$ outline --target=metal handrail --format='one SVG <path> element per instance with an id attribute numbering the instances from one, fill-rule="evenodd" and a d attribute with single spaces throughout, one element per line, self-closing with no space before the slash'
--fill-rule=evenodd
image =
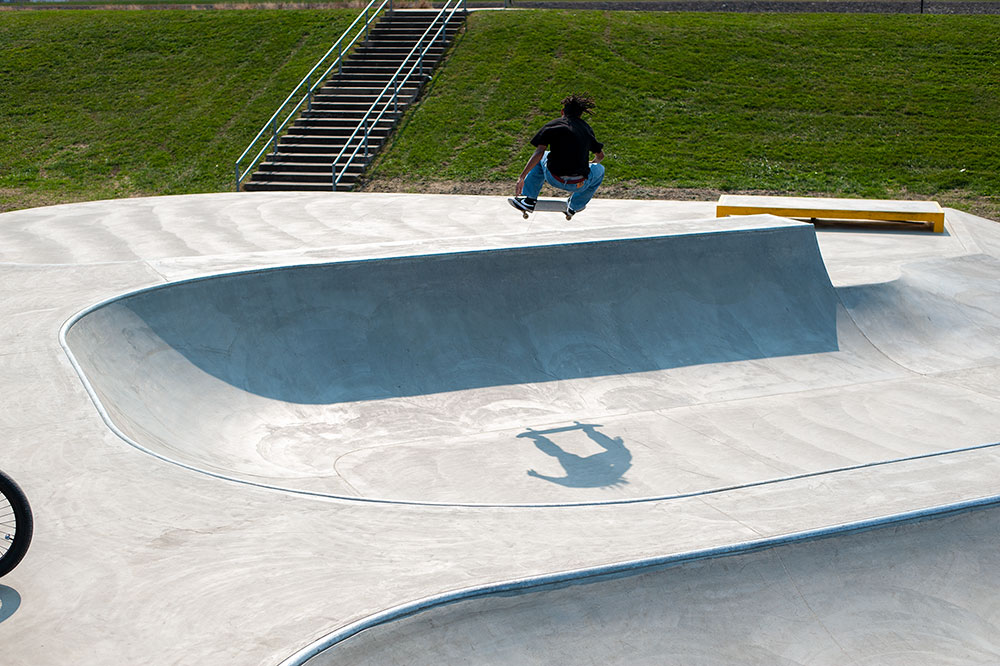
<path id="1" fill-rule="evenodd" d="M 343 57 L 358 41 L 362 34 L 368 39 L 371 24 L 375 22 L 386 6 L 390 15 L 393 11 L 393 0 L 371 0 L 341 36 L 319 60 L 273 114 L 235 162 L 236 190 L 239 191 L 241 182 L 249 175 L 269 148 L 273 150 L 276 145 L 278 135 L 296 115 L 306 101 L 310 110 L 315 89 L 323 84 L 335 66 L 340 74 L 343 62 Z M 250 162 L 246 170 L 241 171 L 240 164 L 270 129 L 267 141 Z M 276 120 L 303 86 L 307 86 L 307 90 L 279 125 Z M 313 75 L 332 55 L 336 50 L 337 56 L 329 66 L 313 81 Z M 346 46 L 342 44 L 363 17 L 364 23 Z M 377 2 L 381 3 L 372 12 L 372 8 Z"/>
<path id="2" fill-rule="evenodd" d="M 445 41 L 444 32 L 457 11 L 465 7 L 467 0 L 448 0 L 406 56 L 396 71 L 362 118 L 331 165 L 332 177 L 332 188 L 335 192 L 341 179 L 350 167 L 362 146 L 367 157 L 370 130 L 376 126 L 382 119 L 389 107 L 390 100 L 392 104 L 394 118 L 398 113 L 398 92 L 409 80 L 415 70 L 419 70 L 419 76 L 423 78 L 423 60 L 428 49 L 440 35 L 443 45 Z M 363 129 L 364 134 L 339 173 L 336 166 Z M 385 103 L 375 119 L 371 121 L 371 116 L 380 104 L 391 87 L 393 97 Z M 401 81 L 399 79 L 401 72 L 420 47 L 420 54 Z M 427 35 L 433 30 L 439 19 L 442 19 L 442 24 L 426 44 L 421 48 Z M 451 11 L 445 19 L 444 16 L 451 6 Z"/>

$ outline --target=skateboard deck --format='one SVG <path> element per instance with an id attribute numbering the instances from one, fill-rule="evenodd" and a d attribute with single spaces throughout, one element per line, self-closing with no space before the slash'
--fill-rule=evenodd
<path id="1" fill-rule="evenodd" d="M 567 208 L 568 200 L 558 199 L 537 199 L 533 213 L 544 212 L 558 212 L 564 214 L 568 221 L 572 216 L 566 214 Z M 520 211 L 524 219 L 528 219 L 529 213 L 524 211 Z M 512 203 L 512 199 L 508 198 L 508 202 Z"/>

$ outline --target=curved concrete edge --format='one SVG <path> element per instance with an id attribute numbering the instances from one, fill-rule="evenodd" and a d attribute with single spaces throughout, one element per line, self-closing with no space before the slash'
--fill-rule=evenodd
<path id="1" fill-rule="evenodd" d="M 895 458 L 794 475 L 773 478 L 749 483 L 712 488 L 693 492 L 612 500 L 552 503 L 474 503 L 421 501 L 342 495 L 292 488 L 250 480 L 207 470 L 164 455 L 139 443 L 117 426 L 67 342 L 66 335 L 73 325 L 90 312 L 133 295 L 181 283 L 177 282 L 137 290 L 99 302 L 77 313 L 62 326 L 59 335 L 60 344 L 104 423 L 115 435 L 134 448 L 159 460 L 213 478 L 247 486 L 324 499 L 372 504 L 437 507 L 476 508 L 562 508 L 606 506 L 660 502 L 707 496 L 743 489 L 765 486 L 889 465 L 898 464 L 980 450 L 1000 447 L 1000 442 L 948 449 L 919 455 Z M 278 269 L 269 268 L 237 273 L 254 273 Z M 204 277 L 180 282 L 191 282 L 210 278 Z"/>
<path id="2" fill-rule="evenodd" d="M 398 605 L 349 624 L 316 640 L 280 662 L 278 666 L 302 666 L 315 657 L 363 631 L 443 606 L 477 598 L 535 592 L 550 588 L 634 575 L 691 562 L 746 554 L 761 550 L 840 536 L 907 523 L 943 517 L 948 515 L 1000 506 L 1000 494 L 976 499 L 816 529 L 700 550 L 621 562 L 607 565 L 497 582 L 489 585 L 468 587 Z"/>

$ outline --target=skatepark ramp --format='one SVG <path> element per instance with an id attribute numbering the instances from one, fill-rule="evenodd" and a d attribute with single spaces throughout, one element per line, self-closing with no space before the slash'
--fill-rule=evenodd
<path id="1" fill-rule="evenodd" d="M 680 368 L 837 351 L 837 301 L 810 225 L 763 215 L 730 228 L 708 220 L 677 234 L 663 228 L 657 234 L 576 242 L 298 266 L 209 277 L 138 291 L 95 307 L 78 318 L 66 331 L 66 342 L 109 422 L 127 439 L 170 460 L 221 475 L 242 477 L 282 486 L 292 478 L 300 489 L 346 496 L 392 496 L 386 478 L 406 478 L 434 464 L 414 464 L 411 445 L 432 439 L 445 450 L 463 451 L 466 460 L 500 449 L 482 434 L 518 428 L 502 441 L 559 456 L 558 443 L 521 430 L 553 422 L 652 410 L 658 374 Z M 603 446 L 605 468 L 576 471 L 577 477 L 547 484 L 546 500 L 572 488 L 621 487 L 638 496 L 664 491 L 620 477 L 632 464 L 627 444 L 581 426 L 587 447 Z M 427 494 L 427 488 L 450 483 L 445 477 L 407 495 L 406 499 L 455 499 Z M 665 404 L 679 404 L 684 387 L 680 382 Z M 465 403 L 464 415 L 454 419 L 455 403 Z M 523 469 L 509 477 L 524 480 Z"/>
<path id="2" fill-rule="evenodd" d="M 1000 609 L 993 598 L 1000 564 L 1000 508 L 993 502 L 915 518 L 895 519 L 737 545 L 730 548 L 619 565 L 573 575 L 539 578 L 533 586 L 526 583 L 453 593 L 446 599 L 429 599 L 392 610 L 326 637 L 286 660 L 281 666 L 480 664 L 726 664 L 835 666 L 848 663 L 911 664 L 986 664 L 1000 661 L 996 638 Z"/>
<path id="3" fill-rule="evenodd" d="M 144 331 L 206 373 L 250 393 L 292 403 L 317 404 L 364 401 L 494 386 L 650 371 L 681 366 L 835 350 L 834 295 L 812 235 L 806 228 L 789 226 L 757 232 L 656 237 L 307 266 L 223 276 L 145 291 L 113 303 L 74 327 L 73 338 L 79 338 L 92 322 L 116 314 L 139 318 Z"/>
<path id="4" fill-rule="evenodd" d="M 715 202 L 597 200 L 570 225 L 554 214 L 523 222 L 500 198 L 388 194 L 215 194 L 83 203 L 4 213 L 8 409 L 4 450 L 35 469 L 21 475 L 48 504 L 48 537 L 7 583 L 24 598 L 5 637 L 5 653 L 26 664 L 185 662 L 278 664 L 292 656 L 322 663 L 617 663 L 688 664 L 998 663 L 996 483 L 1000 473 L 1000 224 L 948 208 L 944 234 L 830 230 L 765 216 L 714 218 Z M 447 340 L 465 353 L 437 360 L 418 332 L 448 328 Z M 482 372 L 448 373 L 457 358 Z M 406 378 L 427 364 L 432 379 Z M 471 270 L 445 272 L 448 262 L 464 262 Z M 788 323 L 773 340 L 771 319 Z M 77 613 L 81 597 L 95 612 Z"/>

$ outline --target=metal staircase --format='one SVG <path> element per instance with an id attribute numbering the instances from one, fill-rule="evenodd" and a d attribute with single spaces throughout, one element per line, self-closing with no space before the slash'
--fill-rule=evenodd
<path id="1" fill-rule="evenodd" d="M 236 162 L 236 188 L 249 191 L 328 190 L 350 190 L 388 137 L 409 105 L 414 102 L 466 19 L 464 0 L 454 0 L 441 9 L 385 9 L 386 1 L 371 13 L 373 4 L 365 8 L 363 26 L 360 16 L 300 84 Z M 299 92 L 304 96 L 279 125 L 278 119 Z M 266 144 L 246 168 L 246 158 L 263 140 Z M 355 25 L 362 25 L 353 42 L 343 45 Z"/>

